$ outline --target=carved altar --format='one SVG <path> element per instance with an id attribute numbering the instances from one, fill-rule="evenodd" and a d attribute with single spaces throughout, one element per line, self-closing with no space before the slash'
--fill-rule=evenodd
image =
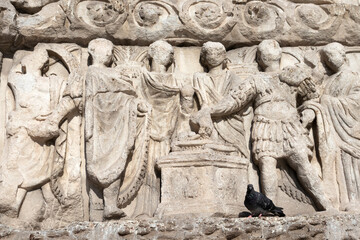
<path id="1" fill-rule="evenodd" d="M 247 184 L 247 173 L 248 161 L 239 156 L 235 148 L 228 145 L 217 144 L 209 140 L 194 140 L 175 143 L 173 150 L 169 155 L 158 159 L 157 164 L 161 171 L 162 186 L 161 187 L 161 203 L 158 208 L 157 213 L 158 216 L 184 215 L 189 216 L 235 216 L 245 209 L 243 204 L 243 200 L 246 192 L 243 186 Z"/>

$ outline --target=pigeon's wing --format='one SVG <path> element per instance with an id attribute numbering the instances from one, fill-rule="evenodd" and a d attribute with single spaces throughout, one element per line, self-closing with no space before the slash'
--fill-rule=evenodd
<path id="1" fill-rule="evenodd" d="M 275 208 L 275 206 L 273 202 L 263 194 L 261 193 L 257 193 L 259 194 L 258 197 L 258 202 L 257 200 L 259 207 L 260 207 L 265 210 L 268 211 L 270 211 Z"/>

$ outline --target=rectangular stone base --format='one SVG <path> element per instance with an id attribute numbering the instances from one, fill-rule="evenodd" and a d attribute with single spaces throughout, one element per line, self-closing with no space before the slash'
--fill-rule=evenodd
<path id="1" fill-rule="evenodd" d="M 197 151 L 183 151 L 173 152 L 157 161 L 158 165 L 161 170 L 161 178 L 162 182 L 161 193 L 161 202 L 157 212 L 157 216 L 182 215 L 210 216 L 215 215 L 223 216 L 236 215 L 240 212 L 245 210 L 243 203 L 245 198 L 247 182 L 247 170 L 248 160 L 244 159 L 239 156 L 209 149 L 201 149 Z"/>
<path id="2" fill-rule="evenodd" d="M 156 213 L 156 217 L 160 218 L 168 216 L 183 216 L 190 217 L 188 216 L 199 217 L 238 217 L 240 212 L 246 211 L 246 208 L 241 204 L 233 204 L 233 205 L 222 203 L 210 203 L 206 201 L 200 201 L 196 203 L 192 201 L 184 201 L 182 202 L 177 202 L 172 204 L 166 203 L 162 203 L 160 204 Z"/>

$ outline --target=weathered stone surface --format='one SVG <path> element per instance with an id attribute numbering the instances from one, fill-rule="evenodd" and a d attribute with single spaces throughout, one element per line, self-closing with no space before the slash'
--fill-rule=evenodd
<path id="1" fill-rule="evenodd" d="M 132 1 L 118 0 L 96 1 L 62 0 L 37 1 L 33 0 L 19 1 L 3 0 L 1 10 L 1 17 L 3 21 L 1 32 L 3 46 L 0 51 L 8 52 L 8 46 L 17 47 L 34 46 L 39 42 L 73 42 L 86 46 L 93 38 L 104 37 L 120 44 L 128 44 L 147 45 L 159 39 L 166 39 L 172 44 L 200 45 L 206 41 L 220 41 L 227 47 L 233 47 L 242 44 L 250 45 L 272 37 L 282 45 L 320 45 L 336 41 L 349 45 L 358 45 L 360 41 L 359 34 L 359 18 L 358 14 L 360 7 L 357 1 L 290 1 L 286 0 L 268 1 L 221 1 L 209 0 L 197 1 L 193 0 L 153 1 Z"/>
<path id="2" fill-rule="evenodd" d="M 276 40 L 266 40 L 259 45 L 234 49 L 227 52 L 220 42 L 208 42 L 202 47 L 173 47 L 165 41 L 156 41 L 148 47 L 114 45 L 107 39 L 92 40 L 86 50 L 75 44 L 39 43 L 33 51 L 18 50 L 12 58 L 3 58 L 1 90 L 2 115 L 1 128 L 2 158 L 1 167 L 1 222 L 17 225 L 24 221 L 31 226 L 43 228 L 59 227 L 74 221 L 88 220 L 99 221 L 124 217 L 153 216 L 156 211 L 161 216 L 165 208 L 173 209 L 171 214 L 194 214 L 210 216 L 232 216 L 241 211 L 246 185 L 251 183 L 269 197 L 290 216 L 322 210 L 358 211 L 357 124 L 357 93 L 359 65 L 357 61 L 359 49 L 335 43 L 319 47 L 280 47 Z M 213 205 L 202 201 L 203 196 L 208 196 Z M 339 81 L 348 85 L 334 84 Z M 350 134 L 344 137 L 343 130 Z M 147 234 L 146 226 L 142 231 Z"/>
<path id="3" fill-rule="evenodd" d="M 360 210 L 360 47 L 359 2 L 354 0 L 268 0 L 262 1 L 228 0 L 1 0 L 0 7 L 0 222 L 4 224 L 1 234 L 8 238 L 135 238 L 139 239 L 160 238 L 186 239 L 207 238 L 351 238 L 358 234 L 356 217 Z M 284 214 L 291 218 L 237 219 L 232 216 Z M 264 193 L 257 199 L 249 197 L 254 190 Z M 248 185 L 246 205 L 252 213 L 246 212 L 243 203 Z M 324 215 L 308 217 L 317 211 L 323 211 Z"/>
<path id="4" fill-rule="evenodd" d="M 22 230 L 12 228 L 2 225 L 0 231 L 0 236 L 4 239 L 326 239 L 330 240 L 347 239 L 358 239 L 360 232 L 360 226 L 359 215 L 342 215 L 328 216 L 316 215 L 314 216 L 304 216 L 280 218 L 276 217 L 248 218 L 174 218 L 170 221 L 159 220 L 155 219 L 151 220 L 130 220 L 112 221 L 105 223 L 87 222 L 73 223 L 65 228 L 39 231 L 22 229 Z"/>
<path id="5" fill-rule="evenodd" d="M 215 144 L 211 141 L 201 140 L 195 140 L 181 143 L 177 143 L 172 152 L 167 156 L 158 159 L 157 164 L 161 170 L 162 188 L 161 203 L 157 210 L 157 215 L 161 217 L 174 215 L 195 216 L 236 216 L 238 212 L 245 210 L 244 206 L 242 202 L 245 197 L 245 190 L 241 187 L 247 184 L 247 170 L 248 164 L 247 160 L 238 156 L 235 148 L 228 146 L 219 144 Z"/>
<path id="6" fill-rule="evenodd" d="M 18 33 L 16 26 L 16 17 L 17 13 L 15 7 L 7 0 L 0 2 L 0 51 L 3 52 L 8 52 L 8 50 L 18 45 L 18 41 L 15 41 L 17 37 L 17 33 Z"/>

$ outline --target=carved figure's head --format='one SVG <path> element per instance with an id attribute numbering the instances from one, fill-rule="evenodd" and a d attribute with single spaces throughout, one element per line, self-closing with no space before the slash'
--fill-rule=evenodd
<path id="1" fill-rule="evenodd" d="M 346 55 L 345 48 L 342 44 L 335 42 L 333 43 L 327 44 L 322 50 L 322 58 L 323 60 L 329 68 L 335 72 L 338 72 L 342 66 L 343 66 L 346 61 Z"/>
<path id="2" fill-rule="evenodd" d="M 114 46 L 112 42 L 106 39 L 100 38 L 93 40 L 89 42 L 88 49 L 88 51 L 92 58 L 93 64 L 98 64 L 108 66 L 112 63 Z"/>
<path id="3" fill-rule="evenodd" d="M 216 67 L 224 63 L 226 58 L 226 50 L 223 44 L 222 44 L 218 42 L 209 42 L 211 41 L 204 43 L 201 49 L 200 57 L 200 61 L 203 66 L 209 69 Z"/>
<path id="4" fill-rule="evenodd" d="M 150 45 L 148 51 L 148 56 L 149 60 L 153 63 L 156 62 L 156 63 L 166 67 L 166 68 L 170 66 L 173 62 L 174 54 L 174 50 L 172 46 L 167 42 L 162 40 L 158 40 L 151 44 Z"/>
<path id="5" fill-rule="evenodd" d="M 47 52 L 45 48 L 35 48 L 33 52 L 26 56 L 22 58 L 21 63 L 21 65 L 22 73 L 27 74 L 25 73 L 30 73 L 40 75 L 48 67 L 49 57 Z"/>
<path id="6" fill-rule="evenodd" d="M 282 50 L 278 42 L 274 40 L 263 40 L 258 46 L 257 54 L 257 58 L 258 64 L 266 71 L 269 67 L 273 70 L 280 67 L 279 66 L 282 53 Z"/>

